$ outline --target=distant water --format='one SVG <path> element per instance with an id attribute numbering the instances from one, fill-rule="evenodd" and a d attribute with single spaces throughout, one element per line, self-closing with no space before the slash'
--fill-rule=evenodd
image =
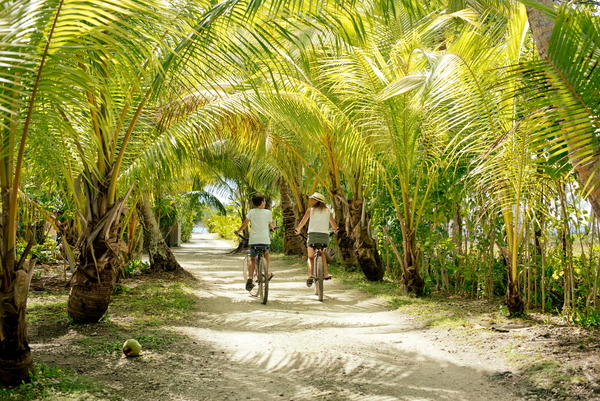
<path id="1" fill-rule="evenodd" d="M 201 224 L 194 226 L 192 230 L 192 233 L 207 233 L 209 232 L 207 227 Z"/>

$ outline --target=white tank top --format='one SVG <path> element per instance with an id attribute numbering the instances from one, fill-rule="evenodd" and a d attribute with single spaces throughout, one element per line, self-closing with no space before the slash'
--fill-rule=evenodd
<path id="1" fill-rule="evenodd" d="M 308 229 L 308 233 L 314 232 L 321 233 L 329 233 L 329 222 L 330 212 L 328 208 L 326 208 L 319 210 L 312 208 L 309 210 L 311 211 Z"/>

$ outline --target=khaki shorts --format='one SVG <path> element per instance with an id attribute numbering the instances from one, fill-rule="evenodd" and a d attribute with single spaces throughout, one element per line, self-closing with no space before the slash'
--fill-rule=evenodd
<path id="1" fill-rule="evenodd" d="M 308 247 L 314 247 L 311 245 L 316 244 L 323 244 L 326 246 L 328 246 L 330 242 L 330 237 L 328 233 L 312 232 L 308 234 L 308 239 L 307 243 Z"/>

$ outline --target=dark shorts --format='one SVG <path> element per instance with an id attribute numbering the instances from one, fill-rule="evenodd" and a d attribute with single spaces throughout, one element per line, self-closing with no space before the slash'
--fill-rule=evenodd
<path id="1" fill-rule="evenodd" d="M 322 244 L 329 245 L 330 241 L 330 238 L 328 233 L 310 232 L 312 233 L 308 233 L 308 239 L 307 243 L 310 248 L 314 244 Z"/>
<path id="2" fill-rule="evenodd" d="M 266 250 L 263 252 L 268 252 L 269 250 L 269 245 L 267 244 L 254 244 L 250 245 L 250 256 L 252 257 L 256 257 L 257 255 L 257 251 L 256 253 L 255 247 L 266 247 Z"/>

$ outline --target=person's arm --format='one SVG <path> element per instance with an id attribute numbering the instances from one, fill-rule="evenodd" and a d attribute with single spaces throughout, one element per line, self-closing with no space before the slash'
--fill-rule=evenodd
<path id="1" fill-rule="evenodd" d="M 272 219 L 270 222 L 270 223 L 272 231 L 275 231 L 278 227 L 278 225 L 277 227 Z"/>
<path id="2" fill-rule="evenodd" d="M 298 234 L 300 233 L 301 228 L 305 225 L 309 218 L 310 214 L 310 209 L 307 209 L 307 210 L 303 218 L 296 229 L 295 228 L 295 233 Z"/>
<path id="3" fill-rule="evenodd" d="M 250 221 L 248 218 L 246 218 L 241 227 L 236 231 L 235 232 L 236 235 L 239 235 L 239 231 L 240 232 L 246 228 Z"/>
<path id="4" fill-rule="evenodd" d="M 329 219 L 331 226 L 332 224 L 333 232 L 337 234 L 339 230 L 333 216 L 333 214 L 330 210 L 330 219 Z"/>

